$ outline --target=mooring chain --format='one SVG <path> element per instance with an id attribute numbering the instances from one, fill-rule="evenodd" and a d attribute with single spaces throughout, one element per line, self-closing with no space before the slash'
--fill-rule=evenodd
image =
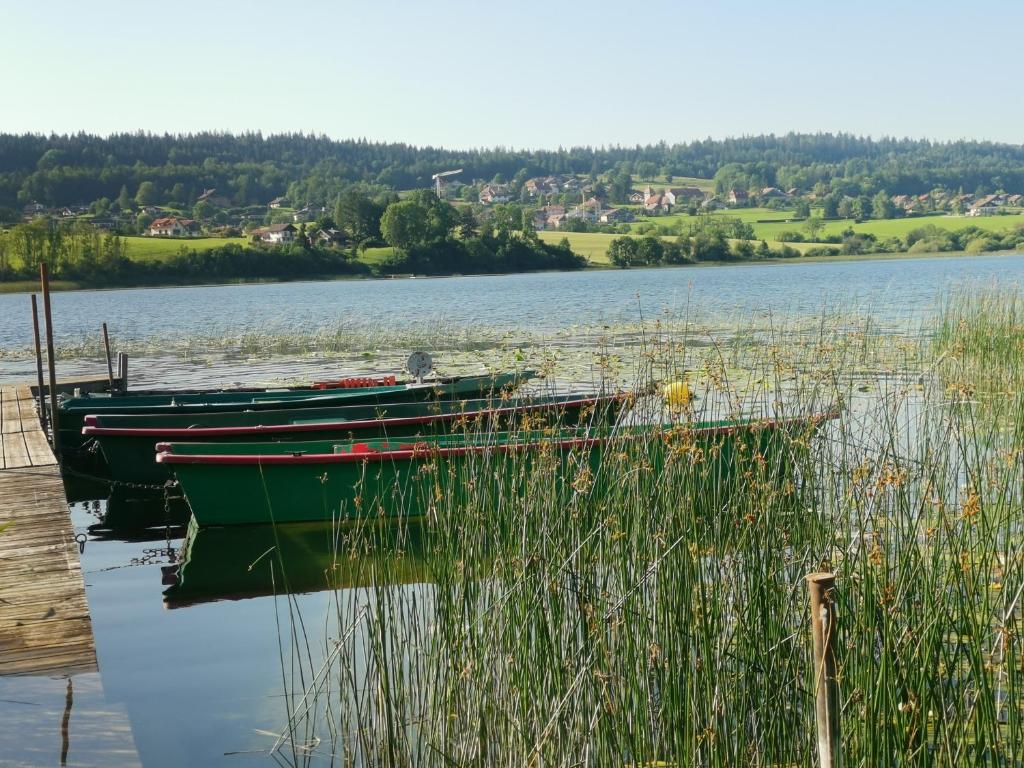
<path id="1" fill-rule="evenodd" d="M 177 558 L 176 549 L 172 546 L 168 546 L 157 548 L 145 548 L 141 556 L 131 558 L 129 564 L 134 566 L 139 565 L 168 564 L 172 564 L 177 562 Z"/>
<path id="2" fill-rule="evenodd" d="M 167 484 L 155 484 L 137 483 L 109 478 L 80 471 L 66 466 L 62 466 L 62 472 L 75 476 L 79 478 L 109 485 L 109 486 L 134 490 L 160 491 L 164 490 Z"/>

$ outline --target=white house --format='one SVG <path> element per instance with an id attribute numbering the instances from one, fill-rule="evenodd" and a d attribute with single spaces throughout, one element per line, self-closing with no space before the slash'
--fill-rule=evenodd
<path id="1" fill-rule="evenodd" d="M 644 205 L 645 210 L 651 214 L 669 213 L 671 205 L 663 194 L 653 194 L 645 200 Z"/>
<path id="2" fill-rule="evenodd" d="M 557 229 L 565 217 L 566 211 L 563 206 L 552 205 L 548 205 L 537 210 L 534 215 L 534 228 L 539 231 L 547 229 Z"/>
<path id="3" fill-rule="evenodd" d="M 507 186 L 503 185 L 496 185 L 488 184 L 483 187 L 479 194 L 479 202 L 484 205 L 508 203 L 511 198 L 511 194 Z"/>
<path id="4" fill-rule="evenodd" d="M 675 188 L 670 188 L 665 191 L 665 195 L 669 198 L 672 206 L 685 204 L 690 201 L 698 203 L 704 200 L 705 196 L 704 192 L 700 189 L 696 187 L 679 187 Z"/>
<path id="5" fill-rule="evenodd" d="M 180 218 L 171 216 L 155 219 L 151 224 L 147 231 L 148 236 L 169 237 L 183 237 L 196 236 L 200 233 L 198 223 L 193 220 Z"/>
<path id="6" fill-rule="evenodd" d="M 294 242 L 297 230 L 291 223 L 283 223 L 281 224 L 275 224 L 262 228 L 253 230 L 251 234 L 253 237 L 270 244 L 286 244 Z"/>
<path id="7" fill-rule="evenodd" d="M 631 210 L 624 208 L 615 208 L 602 211 L 599 215 L 599 220 L 601 223 L 612 224 L 633 221 L 634 215 Z"/>
<path id="8" fill-rule="evenodd" d="M 1004 196 L 996 194 L 982 197 L 972 203 L 967 213 L 970 216 L 982 216 L 993 215 L 1004 203 Z"/>

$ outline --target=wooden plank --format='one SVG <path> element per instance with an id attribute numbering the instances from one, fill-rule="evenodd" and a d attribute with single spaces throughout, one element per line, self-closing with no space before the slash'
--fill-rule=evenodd
<path id="1" fill-rule="evenodd" d="M 22 427 L 18 397 L 14 387 L 3 387 L 0 394 L 0 434 L 10 434 L 22 431 Z"/>
<path id="2" fill-rule="evenodd" d="M 15 389 L 18 399 L 23 402 L 27 401 L 33 404 L 34 408 L 35 398 L 32 386 L 27 384 L 22 384 L 20 385 L 16 385 Z"/>
<path id="3" fill-rule="evenodd" d="M 22 433 L 19 432 L 15 433 L 6 433 L 0 436 L 4 445 L 5 463 L 5 469 L 25 467 L 31 466 L 27 446 Z"/>
<path id="4" fill-rule="evenodd" d="M 78 600 L 80 596 L 78 592 L 70 591 L 53 590 L 53 585 L 47 584 L 36 584 L 31 587 L 26 587 L 22 585 L 16 585 L 0 591 L 0 600 L 13 606 L 28 604 L 37 600 L 49 599 L 60 601 Z"/>
<path id="5" fill-rule="evenodd" d="M 8 606 L 5 610 L 3 621 L 10 622 L 9 627 L 21 622 L 38 620 L 53 611 L 61 612 L 68 616 L 75 615 L 88 615 L 88 607 L 86 601 L 77 599 L 74 595 L 57 596 L 50 594 L 41 594 L 37 596 L 22 596 Z"/>
<path id="6" fill-rule="evenodd" d="M 56 464 L 56 459 L 51 449 L 46 436 L 40 429 L 24 432 L 26 445 L 32 466 L 47 466 Z"/>
<path id="7" fill-rule="evenodd" d="M 57 463 L 38 419 L 35 401 L 30 388 L 24 384 L 15 388 L 5 387 L 0 394 L 4 407 L 4 422 L 6 426 L 1 433 L 12 434 L 20 432 L 23 437 L 22 443 L 15 443 L 15 451 L 4 450 L 5 457 L 0 465 L 4 468 L 15 468 L 23 466 L 46 466 Z"/>
<path id="8" fill-rule="evenodd" d="M 5 457 L 0 474 L 0 523 L 10 523 L 0 537 L 0 675 L 53 675 L 97 670 L 94 640 L 77 545 L 59 469 L 40 428 L 29 388 L 0 388 L 4 428 L 0 441 Z"/>

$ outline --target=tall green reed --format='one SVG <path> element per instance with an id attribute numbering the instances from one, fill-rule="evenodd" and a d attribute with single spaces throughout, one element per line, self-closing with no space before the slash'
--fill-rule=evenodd
<path id="1" fill-rule="evenodd" d="M 836 572 L 839 604 L 839 671 L 844 760 L 851 765 L 1018 764 L 1021 750 L 1019 614 L 1024 587 L 1021 551 L 1023 401 L 1014 389 L 1024 367 L 1024 350 L 1014 342 L 971 344 L 979 326 L 1017 333 L 1013 300 L 986 296 L 948 308 L 932 331 L 899 337 L 823 317 L 816 327 L 779 327 L 698 343 L 677 328 L 649 324 L 630 360 L 641 387 L 687 376 L 698 397 L 678 424 L 637 439 L 618 438 L 599 455 L 580 450 L 477 455 L 461 464 L 426 461 L 402 491 L 427 517 L 386 527 L 364 519 L 337 531 L 337 557 L 368 564 L 362 588 L 336 588 L 320 654 L 331 663 L 297 726 L 326 736 L 319 753 L 342 765 L 702 765 L 811 765 L 815 760 L 813 676 L 803 575 L 823 568 Z M 842 415 L 815 428 L 760 431 L 741 439 L 708 439 L 686 426 L 694 420 L 737 417 L 775 419 L 823 412 L 837 405 Z M 402 575 L 407 541 L 422 537 L 422 570 L 413 584 Z M 656 400 L 640 402 L 636 421 L 666 418 Z M 293 685 L 307 695 L 317 666 L 307 658 L 305 676 Z M 312 658 L 293 637 L 291 653 Z M 385 547 L 395 558 L 364 557 Z"/>

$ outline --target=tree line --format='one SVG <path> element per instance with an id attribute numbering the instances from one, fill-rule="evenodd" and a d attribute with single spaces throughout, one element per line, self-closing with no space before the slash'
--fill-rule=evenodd
<path id="1" fill-rule="evenodd" d="M 469 208 L 458 209 L 441 200 L 431 190 L 418 190 L 403 200 L 389 204 L 381 215 L 379 226 L 383 239 L 394 248 L 393 255 L 383 265 L 383 270 L 429 274 L 468 274 L 580 269 L 586 266 L 586 260 L 572 252 L 567 240 L 555 245 L 541 241 L 532 225 L 532 218 L 527 210 L 519 206 L 499 206 L 484 222 L 477 222 Z"/>
<path id="2" fill-rule="evenodd" d="M 41 219 L 12 227 L 8 232 L 0 234 L 0 282 L 33 279 L 38 275 L 39 266 L 45 263 L 52 277 L 91 286 L 154 285 L 265 279 L 296 279 L 310 277 L 348 275 L 369 275 L 370 269 L 349 253 L 317 246 L 306 240 L 290 246 L 270 248 L 229 243 L 216 248 L 200 250 L 188 247 L 186 240 L 175 254 L 159 260 L 132 259 L 130 241 L 116 234 L 104 232 L 84 224 L 49 221 Z"/>
<path id="3" fill-rule="evenodd" d="M 36 275 L 39 265 L 45 263 L 54 277 L 92 285 L 154 284 L 202 282 L 242 279 L 290 279 L 332 275 L 498 273 L 543 270 L 571 270 L 586 267 L 586 261 L 572 252 L 567 242 L 548 244 L 538 239 L 528 212 L 517 206 L 500 207 L 481 223 L 468 208 L 458 209 L 438 199 L 431 190 L 420 190 L 401 200 L 391 197 L 376 198 L 352 189 L 341 195 L 332 213 L 311 225 L 310 231 L 336 230 L 343 233 L 345 247 L 330 247 L 311 239 L 304 224 L 299 229 L 296 242 L 285 245 L 269 245 L 256 241 L 243 245 L 236 243 L 198 250 L 182 240 L 178 252 L 163 260 L 133 260 L 129 240 L 115 233 L 107 233 L 85 223 L 42 218 L 16 225 L 0 235 L 0 281 L 28 279 Z M 380 263 L 369 265 L 359 258 L 367 247 L 390 245 L 393 251 Z"/>
<path id="4" fill-rule="evenodd" d="M 337 140 L 309 134 L 203 133 L 179 135 L 136 133 L 100 137 L 83 133 L 68 135 L 0 134 L 0 207 L 11 210 L 34 200 L 48 206 L 85 204 L 101 199 L 116 200 L 124 188 L 133 197 L 144 183 L 152 183 L 153 203 L 191 206 L 205 189 L 215 188 L 236 205 L 263 204 L 281 194 L 306 203 L 331 204 L 345 188 L 355 183 L 393 190 L 430 187 L 433 172 L 461 167 L 467 179 L 568 174 L 609 177 L 612 186 L 622 186 L 629 174 L 714 178 L 718 189 L 771 187 L 809 189 L 819 184 L 850 197 L 871 196 L 884 189 L 892 193 L 920 194 L 938 187 L 969 192 L 1001 190 L 1024 193 L 1024 146 L 974 141 L 939 142 L 889 138 L 875 139 L 844 134 L 787 134 L 642 146 L 578 147 L 528 151 L 502 148 L 459 150 L 357 140 Z M 611 197 L 620 199 L 622 190 L 615 188 Z"/>
<path id="5" fill-rule="evenodd" d="M 611 263 L 620 268 L 666 265 L 678 265 L 705 262 L 747 261 L 771 258 L 792 258 L 800 255 L 798 251 L 785 245 L 772 250 L 764 240 L 757 244 L 749 240 L 730 240 L 725 230 L 717 228 L 708 228 L 694 232 L 693 236 L 682 235 L 671 241 L 654 235 L 639 237 L 624 236 L 613 239 L 609 245 L 608 254 Z"/>

